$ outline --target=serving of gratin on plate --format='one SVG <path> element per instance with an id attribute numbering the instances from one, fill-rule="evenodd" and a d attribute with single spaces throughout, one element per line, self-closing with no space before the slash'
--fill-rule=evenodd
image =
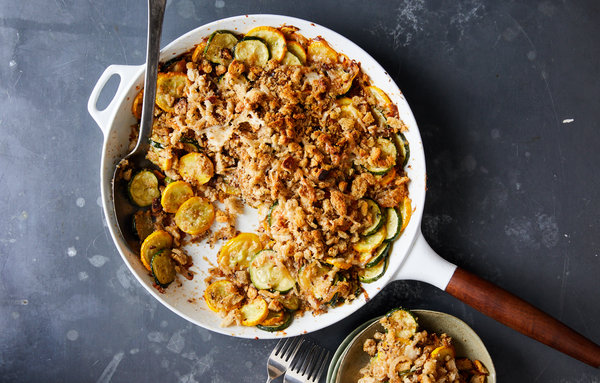
<path id="1" fill-rule="evenodd" d="M 132 220 L 139 239 L 140 261 L 154 278 L 156 289 L 168 292 L 170 283 L 195 277 L 184 245 L 206 241 L 213 247 L 223 241 L 207 277 L 203 296 L 208 307 L 223 317 L 221 326 L 237 325 L 254 326 L 267 331 L 280 331 L 289 326 L 294 316 L 308 311 L 318 314 L 357 298 L 363 291 L 361 284 L 374 282 L 386 272 L 391 247 L 409 222 L 411 210 L 406 169 L 410 148 L 403 133 L 407 130 L 390 98 L 361 71 L 360 63 L 336 51 L 321 37 L 307 39 L 294 26 L 256 26 L 243 35 L 229 30 L 217 30 L 201 41 L 193 49 L 162 64 L 159 69 L 153 129 L 147 158 L 158 168 L 133 171 L 126 163 L 121 164 L 121 178 L 128 182 L 127 190 L 132 203 L 139 207 Z M 261 223 L 257 232 L 238 232 L 235 217 L 242 213 L 245 205 L 258 209 Z M 137 119 L 141 118 L 142 89 L 132 101 L 132 113 Z M 131 142 L 137 141 L 137 126 L 133 127 Z"/>

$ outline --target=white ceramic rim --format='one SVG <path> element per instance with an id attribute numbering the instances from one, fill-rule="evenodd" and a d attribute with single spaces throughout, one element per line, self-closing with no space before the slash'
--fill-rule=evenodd
<path id="1" fill-rule="evenodd" d="M 273 333 L 265 332 L 253 327 L 234 326 L 224 328 L 220 326 L 222 319 L 207 308 L 202 296 L 207 267 L 214 266 L 219 243 L 213 250 L 202 244 L 185 248 L 194 258 L 194 270 L 197 274 L 193 281 L 184 281 L 182 288 L 171 285 L 163 295 L 153 287 L 153 280 L 134 253 L 130 252 L 118 229 L 113 209 L 111 180 L 115 164 L 128 152 L 130 126 L 136 123 L 130 111 L 131 102 L 143 84 L 144 66 L 110 66 L 99 79 L 90 97 L 88 109 L 105 135 L 102 152 L 101 167 L 101 181 L 102 203 L 108 228 L 118 250 L 129 269 L 146 290 L 162 304 L 183 318 L 197 325 L 216 332 L 237 337 L 263 339 L 300 335 L 321 329 L 343 319 L 357 310 L 393 279 L 425 279 L 420 274 L 434 274 L 428 281 L 443 289 L 454 270 L 450 264 L 443 264 L 441 272 L 431 272 L 414 257 L 410 268 L 405 261 L 413 246 L 421 237 L 419 229 L 425 200 L 426 174 L 423 146 L 417 125 L 409 105 L 398 87 L 386 71 L 367 53 L 351 41 L 337 33 L 312 22 L 287 16 L 273 15 L 242 15 L 219 20 L 199 27 L 178 38 L 161 50 L 161 61 L 166 61 L 189 50 L 202 39 L 214 31 L 224 29 L 243 33 L 256 26 L 265 25 L 278 27 L 284 24 L 296 26 L 304 36 L 311 38 L 322 36 L 336 50 L 359 62 L 363 71 L 371 77 L 372 83 L 385 91 L 398 108 L 400 117 L 409 128 L 405 134 L 410 146 L 410 158 L 406 170 L 411 179 L 409 190 L 413 211 L 411 220 L 402 235 L 394 244 L 386 274 L 376 282 L 364 285 L 366 292 L 358 299 L 316 317 L 308 313 L 294 321 L 286 331 Z M 120 85 L 113 99 L 107 108 L 101 111 L 96 108 L 96 102 L 102 89 L 110 77 L 116 74 L 121 77 Z M 247 208 L 242 219 L 237 219 L 240 231 L 255 231 L 258 224 L 256 213 Z M 403 275 L 401 268 L 415 270 L 415 264 L 421 270 Z M 425 243 L 426 252 L 432 252 Z"/>

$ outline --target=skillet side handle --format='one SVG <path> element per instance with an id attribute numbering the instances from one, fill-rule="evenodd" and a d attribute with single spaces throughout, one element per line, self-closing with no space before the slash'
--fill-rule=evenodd
<path id="1" fill-rule="evenodd" d="M 600 367 L 600 347 L 591 341 L 559 321 L 528 303 L 497 286 L 458 267 L 447 285 L 445 291 L 484 314 L 538 341 L 596 368 Z"/>

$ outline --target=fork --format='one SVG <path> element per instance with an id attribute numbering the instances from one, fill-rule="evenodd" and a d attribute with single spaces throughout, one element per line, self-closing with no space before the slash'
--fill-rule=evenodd
<path id="1" fill-rule="evenodd" d="M 290 367 L 286 372 L 284 378 L 284 383 L 318 383 L 324 371 L 330 356 L 330 352 L 318 345 L 313 344 L 308 351 L 305 352 L 302 357 L 299 357 L 295 359 Z"/>
<path id="2" fill-rule="evenodd" d="M 290 364 L 303 343 L 304 339 L 299 337 L 282 339 L 277 344 L 271 353 L 267 362 L 268 378 L 266 383 L 270 382 L 274 379 L 284 374 L 285 371 L 289 368 Z"/>

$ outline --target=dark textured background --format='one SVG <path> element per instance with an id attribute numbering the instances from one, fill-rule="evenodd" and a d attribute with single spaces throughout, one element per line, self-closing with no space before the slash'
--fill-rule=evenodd
<path id="1" fill-rule="evenodd" d="M 420 126 L 427 157 L 429 190 L 422 227 L 425 237 L 440 255 L 533 303 L 600 344 L 600 204 L 600 176 L 596 166 L 600 161 L 600 4 L 596 1 L 329 1 L 205 1 L 175 0 L 168 2 L 162 46 L 195 27 L 223 17 L 249 13 L 276 13 L 308 19 L 341 33 L 369 52 L 385 67 L 405 93 Z M 100 74 L 110 64 L 143 64 L 145 54 L 146 10 L 145 1 L 0 0 L 0 210 L 4 216 L 0 223 L 0 382 L 257 382 L 266 380 L 265 359 L 276 342 L 233 339 L 193 326 L 158 304 L 132 277 L 117 252 L 104 225 L 99 200 L 99 165 L 102 134 L 86 111 L 87 98 Z M 499 382 L 600 382 L 600 372 L 510 330 L 431 286 L 416 282 L 394 282 L 360 311 L 337 324 L 309 336 L 333 351 L 351 329 L 394 306 L 440 310 L 462 318 L 478 332 L 494 359 Z"/>

